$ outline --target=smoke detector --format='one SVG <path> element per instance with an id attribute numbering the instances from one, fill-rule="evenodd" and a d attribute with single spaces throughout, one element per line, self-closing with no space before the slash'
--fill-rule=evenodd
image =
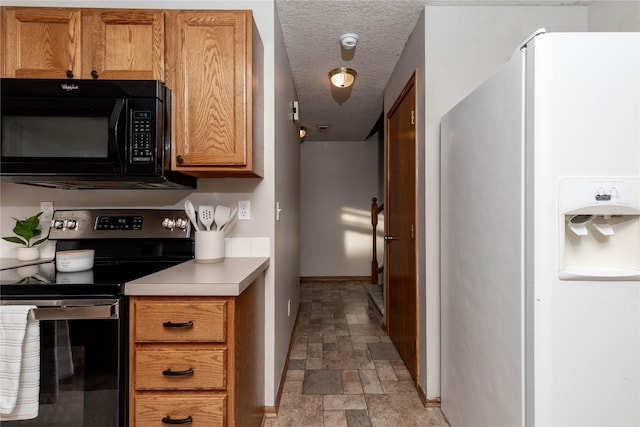
<path id="1" fill-rule="evenodd" d="M 349 50 L 355 48 L 358 41 L 358 35 L 354 33 L 344 33 L 340 38 L 341 44 L 343 48 Z"/>

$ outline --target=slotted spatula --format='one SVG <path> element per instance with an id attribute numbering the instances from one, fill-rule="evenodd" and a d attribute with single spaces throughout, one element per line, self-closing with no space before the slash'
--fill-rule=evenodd
<path id="1" fill-rule="evenodd" d="M 198 213 L 200 220 L 207 231 L 211 231 L 211 227 L 214 222 L 214 208 L 211 206 L 205 205 L 199 207 Z"/>

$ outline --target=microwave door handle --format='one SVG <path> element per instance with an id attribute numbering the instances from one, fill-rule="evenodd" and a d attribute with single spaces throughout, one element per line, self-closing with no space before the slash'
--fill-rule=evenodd
<path id="1" fill-rule="evenodd" d="M 119 319 L 119 310 L 118 303 L 114 303 L 107 305 L 81 306 L 44 307 L 39 307 L 31 311 L 34 320 L 70 320 L 93 319 Z"/>
<path id="2" fill-rule="evenodd" d="M 113 141 L 114 146 L 109 149 L 115 151 L 115 158 L 119 161 L 124 158 L 120 152 L 118 143 L 117 139 L 119 132 L 118 132 L 120 124 L 120 118 L 125 105 L 125 100 L 121 98 L 117 98 L 112 113 L 109 119 L 109 125 L 110 141 Z M 125 165 L 119 164 L 120 167 L 124 167 Z"/>

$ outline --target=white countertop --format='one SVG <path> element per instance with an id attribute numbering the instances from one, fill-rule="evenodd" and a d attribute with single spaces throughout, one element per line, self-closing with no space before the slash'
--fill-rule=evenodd
<path id="1" fill-rule="evenodd" d="M 129 282 L 125 282 L 125 295 L 140 296 L 239 296 L 258 276 L 264 272 L 269 265 L 270 258 L 266 257 L 228 257 L 222 262 L 211 264 L 196 263 L 192 260 L 183 263 Z"/>

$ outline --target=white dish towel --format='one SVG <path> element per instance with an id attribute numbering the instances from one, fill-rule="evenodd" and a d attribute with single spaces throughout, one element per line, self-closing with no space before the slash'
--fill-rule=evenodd
<path id="1" fill-rule="evenodd" d="M 40 334 L 39 321 L 35 319 L 32 311 L 36 306 L 20 305 L 13 306 L 0 305 L 0 421 L 32 419 L 38 416 L 39 398 L 40 362 Z"/>

